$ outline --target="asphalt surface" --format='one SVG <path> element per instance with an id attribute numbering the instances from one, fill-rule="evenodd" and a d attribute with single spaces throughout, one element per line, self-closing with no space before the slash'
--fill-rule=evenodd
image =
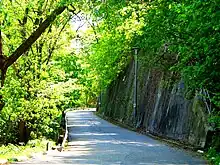
<path id="1" fill-rule="evenodd" d="M 43 157 L 33 159 L 29 161 L 16 164 L 59 164 L 88 165 L 159 165 L 202 165 L 206 164 L 204 160 L 195 156 L 190 153 L 180 149 L 171 147 L 163 143 L 146 136 L 125 129 L 114 125 L 106 121 L 101 119 L 95 115 L 92 111 L 83 111 L 69 112 L 67 114 L 68 125 L 69 139 L 68 147 L 62 152 L 53 151 L 55 152 L 50 152 Z"/>

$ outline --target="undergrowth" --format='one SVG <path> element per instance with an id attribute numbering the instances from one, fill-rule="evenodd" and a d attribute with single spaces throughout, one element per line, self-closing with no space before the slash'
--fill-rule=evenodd
<path id="1" fill-rule="evenodd" d="M 46 146 L 49 141 L 50 144 L 54 144 L 54 142 L 44 139 L 37 139 L 35 140 L 30 140 L 25 146 L 21 146 L 12 144 L 4 145 L 0 146 L 0 159 L 8 159 L 6 160 L 10 161 L 16 160 L 21 156 L 31 157 L 33 153 L 42 152 L 46 151 Z"/>

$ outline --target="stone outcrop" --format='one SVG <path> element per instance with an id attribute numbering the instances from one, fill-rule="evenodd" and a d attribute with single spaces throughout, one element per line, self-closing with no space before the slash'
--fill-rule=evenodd
<path id="1" fill-rule="evenodd" d="M 205 145 L 206 137 L 208 129 L 207 120 L 207 113 L 204 105 L 200 97 L 192 97 L 189 99 L 185 99 L 186 91 L 183 81 L 179 80 L 175 81 L 172 78 L 172 73 L 166 73 L 157 69 L 147 69 L 141 61 L 139 61 L 138 73 L 137 106 L 137 117 L 134 116 L 133 103 L 134 71 L 133 60 L 130 64 L 125 71 L 118 76 L 118 77 L 101 96 L 101 108 L 99 109 L 100 113 L 106 116 L 130 126 L 137 127 L 141 127 L 152 134 L 166 138 L 172 139 L 196 147 L 204 147 Z"/>

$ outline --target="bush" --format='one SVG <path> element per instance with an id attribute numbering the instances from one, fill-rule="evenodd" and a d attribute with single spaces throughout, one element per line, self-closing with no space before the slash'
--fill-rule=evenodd
<path id="1" fill-rule="evenodd" d="M 220 153 L 217 152 L 215 148 L 210 148 L 208 151 L 207 156 L 210 161 L 213 165 L 220 165 Z"/>

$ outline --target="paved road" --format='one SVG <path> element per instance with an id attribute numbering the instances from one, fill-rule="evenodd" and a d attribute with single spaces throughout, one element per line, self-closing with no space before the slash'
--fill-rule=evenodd
<path id="1" fill-rule="evenodd" d="M 119 127 L 109 123 L 106 121 L 101 119 L 96 116 L 90 111 L 79 111 L 75 112 L 68 112 L 67 115 L 68 119 L 69 137 L 69 144 L 67 148 L 64 152 L 58 153 L 59 152 L 49 153 L 43 160 L 39 160 L 35 161 L 35 164 L 62 164 L 85 165 L 95 165 L 99 164 L 104 165 L 203 165 L 206 163 L 204 161 L 194 156 L 192 156 L 188 153 L 179 149 L 170 147 L 160 142 L 146 136 L 142 135 L 136 133 Z M 33 161 L 25 164 L 34 164 Z"/>

